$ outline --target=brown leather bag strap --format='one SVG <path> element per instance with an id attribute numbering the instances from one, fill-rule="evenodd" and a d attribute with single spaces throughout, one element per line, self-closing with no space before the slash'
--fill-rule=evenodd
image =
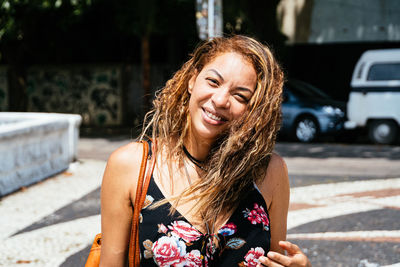
<path id="1" fill-rule="evenodd" d="M 146 178 L 144 178 L 147 167 L 147 159 L 149 155 L 149 147 L 147 141 L 141 141 L 143 144 L 143 153 L 141 166 L 139 174 L 137 187 L 134 206 L 134 211 L 132 219 L 132 223 L 130 240 L 129 247 L 129 266 L 132 267 L 140 266 L 140 255 L 139 236 L 138 232 L 139 222 L 139 215 L 143 206 L 146 197 L 147 191 L 152 174 L 154 169 L 155 163 L 155 143 L 152 142 L 153 151 L 151 159 L 150 167 L 147 171 Z"/>

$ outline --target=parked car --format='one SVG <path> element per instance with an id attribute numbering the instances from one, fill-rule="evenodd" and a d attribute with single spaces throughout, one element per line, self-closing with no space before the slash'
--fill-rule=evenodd
<path id="1" fill-rule="evenodd" d="M 349 120 L 345 123 L 345 128 L 349 129 L 367 127 L 369 133 L 369 137 L 372 142 L 382 144 L 389 144 L 393 143 L 399 138 L 400 122 L 400 49 L 381 49 L 379 50 L 370 50 L 363 53 L 356 65 L 352 76 L 351 87 L 352 87 L 347 105 L 348 117 Z"/>
<path id="2" fill-rule="evenodd" d="M 311 142 L 316 140 L 322 135 L 330 134 L 334 135 L 343 129 L 345 102 L 336 101 L 319 89 L 305 82 L 297 80 L 290 80 L 284 84 L 282 111 L 283 122 L 280 132 L 284 135 L 291 137 L 301 142 Z"/>

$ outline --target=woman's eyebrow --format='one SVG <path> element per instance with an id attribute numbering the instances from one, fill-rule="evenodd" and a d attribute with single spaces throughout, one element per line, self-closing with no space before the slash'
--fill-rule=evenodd
<path id="1" fill-rule="evenodd" d="M 215 73 L 222 81 L 223 83 L 224 79 L 222 76 L 217 70 L 213 69 L 209 69 L 208 71 L 211 71 Z"/>
<path id="2" fill-rule="evenodd" d="M 237 87 L 237 90 L 244 91 L 246 91 L 252 94 L 253 94 L 253 91 L 251 89 L 244 87 Z"/>
<path id="3" fill-rule="evenodd" d="M 224 82 L 224 78 L 222 76 L 217 70 L 213 69 L 210 69 L 206 71 L 210 71 L 216 74 L 222 81 L 223 82 Z M 252 94 L 253 94 L 253 91 L 251 89 L 244 87 L 237 87 L 238 90 L 243 91 L 247 91 Z"/>

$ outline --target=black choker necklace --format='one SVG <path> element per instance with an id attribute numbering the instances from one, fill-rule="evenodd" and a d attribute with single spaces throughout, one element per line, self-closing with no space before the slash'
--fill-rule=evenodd
<path id="1" fill-rule="evenodd" d="M 201 165 L 205 162 L 203 161 L 201 161 L 193 157 L 188 151 L 184 145 L 183 146 L 183 150 L 188 159 L 194 164 L 201 169 L 204 170 L 204 167 Z"/>

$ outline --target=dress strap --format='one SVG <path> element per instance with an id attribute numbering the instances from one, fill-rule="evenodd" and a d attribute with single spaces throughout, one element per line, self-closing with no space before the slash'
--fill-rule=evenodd
<path id="1" fill-rule="evenodd" d="M 255 182 L 253 181 L 254 188 L 261 194 L 261 192 Z"/>
<path id="2" fill-rule="evenodd" d="M 148 157 L 151 158 L 152 154 L 152 143 L 151 139 L 149 139 L 145 141 L 149 144 L 149 148 Z"/>

